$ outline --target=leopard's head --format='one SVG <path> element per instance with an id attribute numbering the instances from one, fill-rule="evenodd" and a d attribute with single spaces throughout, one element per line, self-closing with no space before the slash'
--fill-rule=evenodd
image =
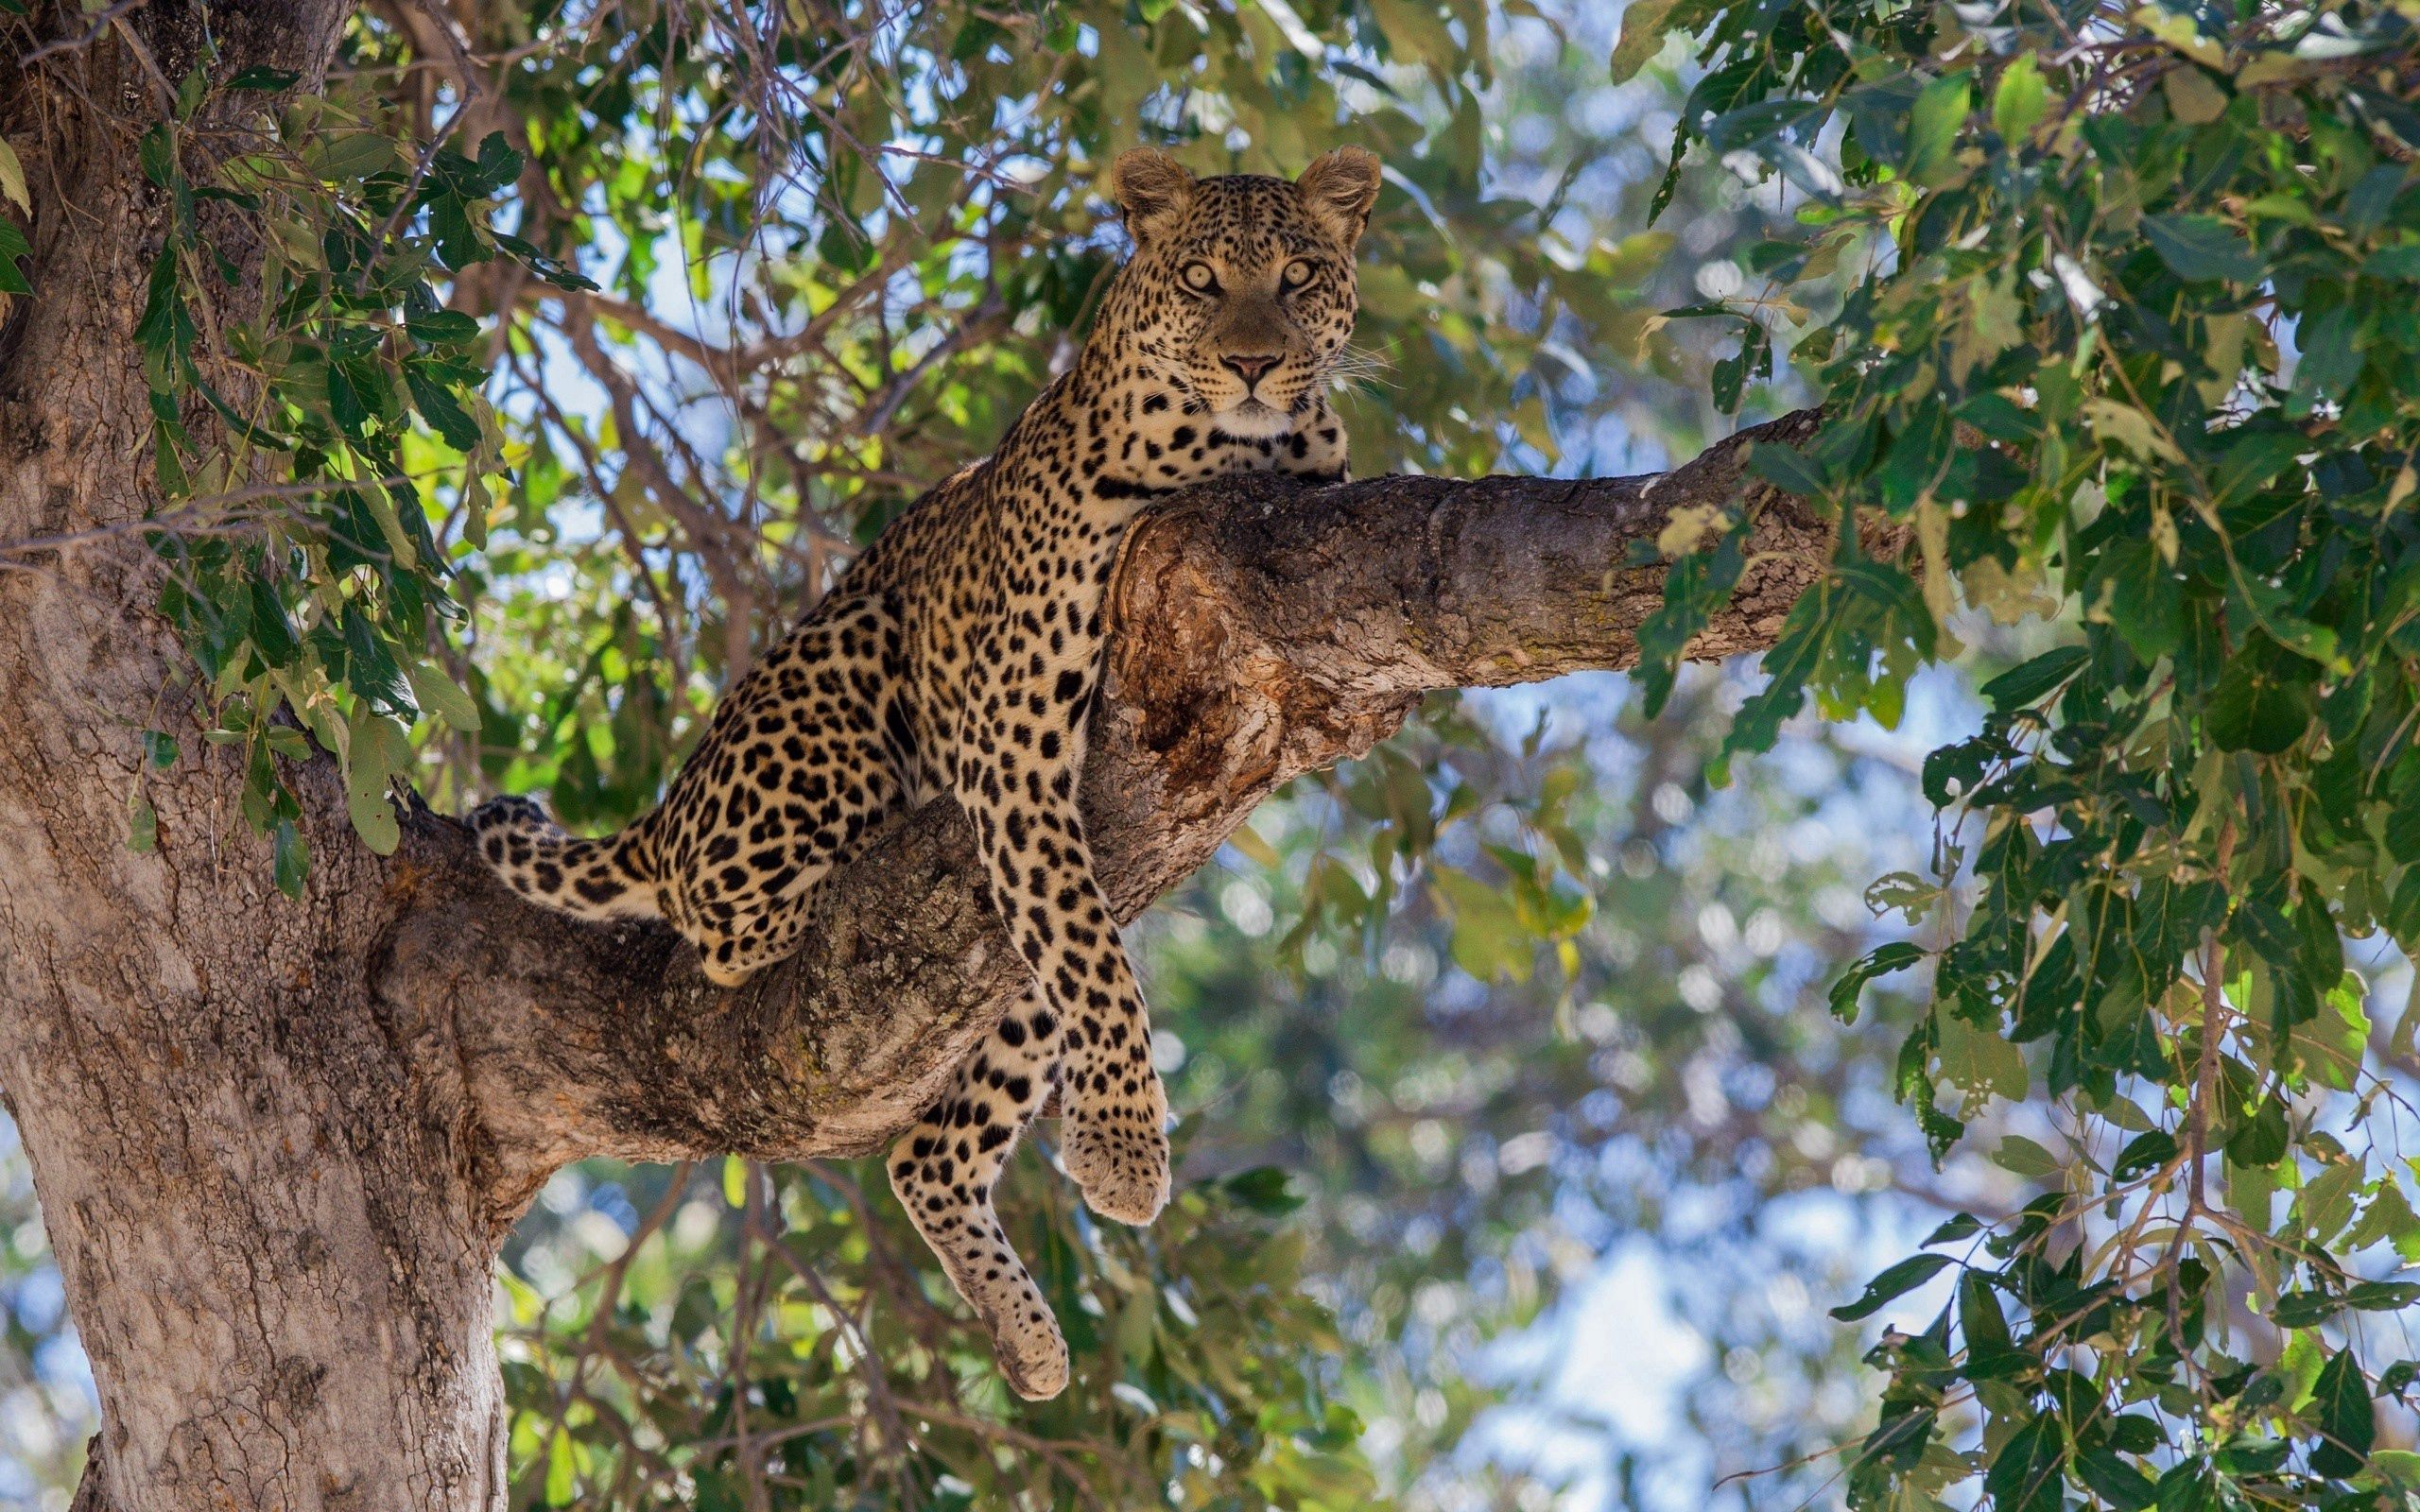
<path id="1" fill-rule="evenodd" d="M 1379 185 L 1379 162 L 1364 149 L 1344 146 L 1320 156 L 1294 180 L 1245 174 L 1197 179 L 1167 154 L 1146 147 L 1127 151 L 1113 165 L 1113 190 L 1135 247 L 1104 302 L 1096 335 L 1106 334 L 1132 358 L 1177 385 L 1227 432 L 1240 436 L 1283 436 L 1310 405 L 1345 350 L 1357 307 L 1353 250 L 1366 226 Z"/>

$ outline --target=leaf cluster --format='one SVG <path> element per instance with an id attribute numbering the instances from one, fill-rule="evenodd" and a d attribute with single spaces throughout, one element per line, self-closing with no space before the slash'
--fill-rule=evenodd
<path id="1" fill-rule="evenodd" d="M 245 752 L 244 816 L 273 842 L 279 885 L 299 896 L 309 868 L 297 800 L 277 762 L 307 756 L 306 733 L 339 760 L 354 830 L 382 854 L 399 838 L 389 788 L 415 761 L 409 728 L 425 713 L 465 734 L 479 730 L 479 709 L 442 662 L 443 624 L 463 617 L 441 532 L 483 540 L 487 499 L 504 476 L 502 433 L 485 398 L 480 322 L 442 301 L 466 269 L 502 257 L 567 287 L 591 284 L 488 221 L 493 198 L 522 171 L 522 156 L 492 133 L 472 157 L 434 144 L 408 161 L 391 111 L 372 101 L 289 94 L 293 77 L 252 68 L 214 82 L 208 59 L 189 74 L 173 112 L 141 136 L 142 172 L 165 203 L 166 226 L 135 329 L 152 409 L 152 462 L 160 502 L 147 534 L 172 568 L 158 606 L 190 651 L 215 717 L 204 738 Z M 148 807 L 135 796 L 133 843 L 147 847 Z"/>
<path id="2" fill-rule="evenodd" d="M 1956 1263 L 1956 1295 L 1922 1332 L 1888 1335 L 1871 1359 L 1891 1380 L 1880 1425 L 1852 1457 L 1852 1505 L 1933 1505 L 1964 1482 L 2002 1507 L 2364 1504 L 2410 1487 L 2411 1465 L 2376 1447 L 2373 1397 L 2399 1395 L 2411 1367 L 2386 1366 L 2356 1319 L 2411 1300 L 2408 1288 L 2363 1278 L 2377 1246 L 2398 1265 L 2420 1246 L 2397 1162 L 2375 1158 L 2400 1095 L 2374 1064 L 2364 981 L 2347 970 L 2345 937 L 2420 948 L 2420 760 L 2414 595 L 2420 589 L 2420 330 L 2411 288 L 2420 263 L 2420 118 L 2410 106 L 2420 49 L 2409 7 L 2127 9 L 2032 2 L 1944 9 L 1679 3 L 1642 22 L 1695 31 L 1705 68 L 1684 112 L 1683 140 L 1754 164 L 1798 196 L 1803 236 L 1758 253 L 1763 304 L 1727 308 L 1822 392 L 1825 423 L 1804 448 L 1758 450 L 1756 473 L 1841 521 L 1822 583 L 1794 609 L 1726 747 L 1762 751 L 1811 694 L 1824 714 L 1896 721 L 1910 674 L 1954 650 L 1960 603 L 2004 621 L 2058 613 L 2065 643 L 1987 683 L 1984 727 L 1925 763 L 1940 832 L 1930 874 L 1888 885 L 1930 942 L 1885 944 L 1849 972 L 1834 1000 L 1846 1017 L 1868 978 L 1928 963 L 1932 1002 L 1903 1042 L 1896 1085 L 1939 1156 L 1995 1098 L 2052 1110 L 2066 1149 L 2003 1143 L 2001 1159 L 2048 1190 L 1959 1259 L 1934 1252 L 1891 1268 L 1841 1318 L 1858 1319 Z M 1748 522 L 1727 519 L 1672 576 L 1664 621 L 1683 629 L 1722 595 Z M 1841 290 L 1827 318 L 1797 324 L 1769 313 L 1788 290 Z M 1978 1239 L 1963 1218 L 1935 1242 Z"/>

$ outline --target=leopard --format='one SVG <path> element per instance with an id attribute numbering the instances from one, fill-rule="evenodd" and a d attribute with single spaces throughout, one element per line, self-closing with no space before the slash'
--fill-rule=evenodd
<path id="1" fill-rule="evenodd" d="M 993 454 L 952 473 L 888 524 L 795 628 L 728 690 L 657 807 L 614 835 L 576 837 L 526 797 L 493 799 L 469 816 L 478 852 L 514 894 L 586 920 L 660 919 L 696 946 L 705 977 L 729 988 L 796 952 L 812 926 L 819 883 L 863 851 L 886 817 L 945 796 L 970 817 L 990 901 L 1030 981 L 885 1161 L 894 1195 L 989 1336 L 1004 1381 L 1028 1400 L 1055 1397 L 1069 1380 L 1068 1351 L 1056 1317 L 1001 1226 L 994 1190 L 1017 1142 L 1055 1093 L 1063 1119 L 1059 1160 L 1096 1214 L 1132 1226 L 1154 1220 L 1170 1197 L 1169 1105 L 1155 1064 L 1146 1004 L 1096 873 L 1078 799 L 1090 717 L 1101 685 L 1107 583 L 1128 527 L 1156 499 L 1226 473 L 1272 471 L 1329 484 L 1347 476 L 1346 430 L 1330 398 L 1349 371 L 1358 300 L 1355 260 L 1382 182 L 1378 159 L 1357 146 L 1326 151 L 1292 179 L 1253 174 L 1195 175 L 1167 152 L 1144 146 L 1115 158 L 1108 184 L 1130 244 L 1072 360 L 1016 417 Z"/>

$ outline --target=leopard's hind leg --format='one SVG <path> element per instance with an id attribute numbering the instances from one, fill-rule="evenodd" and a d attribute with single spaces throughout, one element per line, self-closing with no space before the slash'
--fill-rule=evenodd
<path id="1" fill-rule="evenodd" d="M 991 1333 L 999 1367 L 1013 1390 L 1028 1400 L 1045 1400 L 1063 1390 L 1068 1375 L 1067 1349 L 1050 1308 L 1007 1238 L 993 1204 L 994 1187 L 1019 1137 L 1046 1098 L 1058 1051 L 1052 1020 L 1038 991 L 1028 991 L 1005 1016 L 992 1037 L 961 1064 L 952 1088 L 892 1150 L 888 1169 L 894 1193 L 959 1291 Z"/>
<path id="2" fill-rule="evenodd" d="M 699 947 L 705 974 L 721 986 L 735 986 L 795 952 L 814 921 L 813 893 L 824 877 L 861 851 L 881 821 L 901 803 L 910 752 L 900 747 L 895 731 L 906 727 L 897 619 L 878 603 L 838 603 L 767 656 L 721 714 L 703 747 L 659 814 L 669 914 L 676 928 Z"/>

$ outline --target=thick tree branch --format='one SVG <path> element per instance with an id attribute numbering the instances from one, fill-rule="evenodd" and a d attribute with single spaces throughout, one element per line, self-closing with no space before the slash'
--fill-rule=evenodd
<path id="1" fill-rule="evenodd" d="M 1709 658 L 1764 647 L 1825 558 L 1830 524 L 1802 503 L 1748 479 L 1742 462 L 1750 439 L 1803 440 L 1816 418 L 1802 412 L 1728 440 L 1673 473 L 1616 480 L 1380 478 L 1320 490 L 1268 476 L 1206 485 L 1165 505 L 1132 532 L 1112 592 L 1114 642 L 1085 782 L 1086 809 L 1104 885 L 1123 919 L 1203 863 L 1264 797 L 1291 777 L 1368 750 L 1436 689 L 1528 681 L 1634 662 L 1636 627 L 1660 602 L 1662 569 L 1619 565 L 1679 507 L 1747 498 L 1756 515 L 1758 566 L 1692 650 Z M 978 880 L 968 826 L 942 801 L 889 825 L 872 851 L 824 885 L 822 928 L 800 955 L 734 993 L 705 984 L 687 947 L 658 928 L 585 926 L 524 905 L 489 882 L 452 820 L 419 816 L 394 877 L 408 895 L 371 971 L 391 1032 L 459 1065 L 474 1150 L 498 1223 L 560 1162 L 595 1154 L 660 1160 L 730 1151 L 771 1159 L 875 1150 L 911 1120 L 1022 984 Z"/>

